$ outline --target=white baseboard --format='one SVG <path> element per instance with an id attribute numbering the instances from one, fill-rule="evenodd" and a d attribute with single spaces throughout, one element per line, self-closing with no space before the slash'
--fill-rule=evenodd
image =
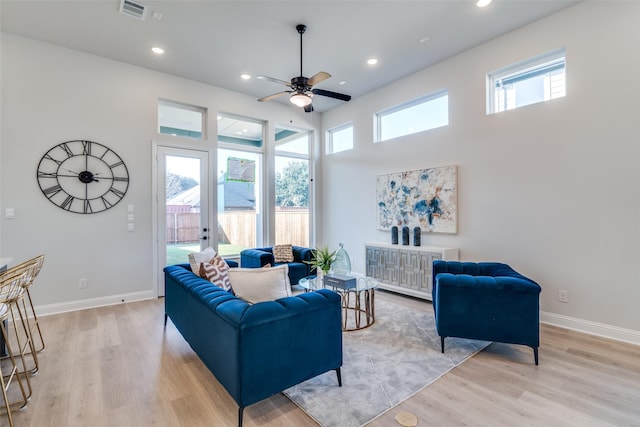
<path id="1" fill-rule="evenodd" d="M 541 323 L 547 324 L 602 337 L 633 344 L 640 345 L 640 331 L 632 330 L 571 317 L 547 312 L 540 312 L 540 319 Z"/>
<path id="2" fill-rule="evenodd" d="M 35 307 L 38 316 L 43 316 L 93 308 L 131 302 L 156 298 L 156 296 L 152 290 L 145 291 L 87 299 L 51 304 L 40 305 Z"/>

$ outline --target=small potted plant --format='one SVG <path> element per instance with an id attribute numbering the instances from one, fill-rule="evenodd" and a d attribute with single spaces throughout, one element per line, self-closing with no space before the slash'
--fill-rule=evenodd
<path id="1" fill-rule="evenodd" d="M 317 277 L 319 278 L 323 275 L 328 273 L 331 268 L 332 264 L 335 259 L 336 251 L 331 252 L 326 245 L 323 247 L 317 247 L 314 249 L 312 249 L 312 261 L 304 261 L 308 264 L 312 266 L 312 270 L 315 269 Z"/>

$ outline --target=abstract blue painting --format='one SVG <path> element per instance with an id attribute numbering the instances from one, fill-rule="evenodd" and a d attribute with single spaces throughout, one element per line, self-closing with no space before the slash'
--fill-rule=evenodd
<path id="1" fill-rule="evenodd" d="M 400 227 L 405 226 L 413 227 L 418 226 L 425 232 L 457 233 L 457 165 L 424 169 L 377 176 L 376 190 L 377 208 L 377 229 L 388 230 L 395 225 Z"/>

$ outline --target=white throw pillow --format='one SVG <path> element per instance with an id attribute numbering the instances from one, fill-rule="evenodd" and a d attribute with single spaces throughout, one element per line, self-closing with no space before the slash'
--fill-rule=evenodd
<path id="1" fill-rule="evenodd" d="M 232 268 L 228 270 L 228 275 L 235 295 L 242 299 L 251 303 L 255 303 L 265 301 L 272 301 L 281 298 L 291 296 L 291 292 L 290 283 L 288 275 L 288 265 L 284 264 L 279 266 L 268 268 Z"/>
<path id="2" fill-rule="evenodd" d="M 188 254 L 188 257 L 192 272 L 198 275 L 200 270 L 200 263 L 211 263 L 211 260 L 216 256 L 216 252 L 213 248 L 209 247 L 204 250 L 200 252 L 193 252 Z"/>

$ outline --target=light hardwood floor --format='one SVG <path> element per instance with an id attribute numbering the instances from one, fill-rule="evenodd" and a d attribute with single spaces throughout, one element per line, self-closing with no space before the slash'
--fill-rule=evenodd
<path id="1" fill-rule="evenodd" d="M 16 426 L 52 427 L 73 426 L 163 427 L 184 426 L 232 427 L 237 425 L 237 406 L 185 342 L 171 323 L 163 330 L 163 299 L 67 313 L 40 318 L 48 347 L 40 355 L 40 372 L 32 378 L 34 394 L 26 409 L 15 414 Z M 640 347 L 543 325 L 541 331 L 540 366 L 534 366 L 531 348 L 494 343 L 411 398 L 370 423 L 370 427 L 398 426 L 393 417 L 400 411 L 408 411 L 418 415 L 418 426 L 640 426 Z M 317 425 L 282 394 L 278 394 L 245 409 L 244 427 L 266 426 L 277 427 Z M 378 291 L 375 297 L 408 305 L 420 310 L 432 310 L 431 303 Z M 6 416 L 1 416 L 0 425 L 7 425 Z"/>

